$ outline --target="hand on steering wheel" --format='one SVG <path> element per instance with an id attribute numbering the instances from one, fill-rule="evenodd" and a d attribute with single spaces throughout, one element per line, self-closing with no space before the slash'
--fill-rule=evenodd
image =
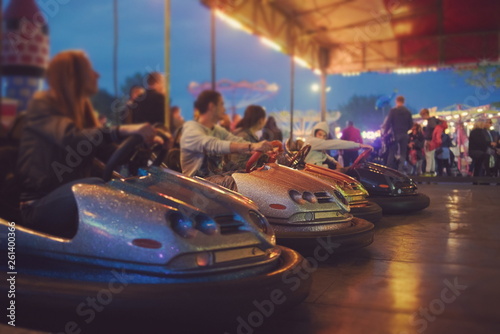
<path id="1" fill-rule="evenodd" d="M 108 160 L 105 166 L 102 179 L 106 182 L 111 180 L 114 170 L 119 166 L 129 163 L 135 154 L 140 151 L 141 147 L 143 147 L 145 143 L 145 138 L 142 132 L 138 131 L 128 136 L 125 140 L 123 140 Z M 166 155 L 166 150 L 162 144 L 157 143 L 152 145 L 148 145 L 148 155 L 152 157 L 152 166 L 160 166 Z M 153 135 L 148 137 L 151 138 L 151 143 L 155 142 L 154 138 L 156 137 L 154 134 L 156 133 L 153 128 Z M 127 132 L 120 131 L 122 134 Z"/>
<path id="2" fill-rule="evenodd" d="M 365 149 L 357 158 L 349 168 L 349 170 L 351 170 L 359 166 L 363 161 L 369 157 L 373 149 L 373 147 L 366 145 L 361 144 L 360 147 L 361 148 Z"/>
<path id="3" fill-rule="evenodd" d="M 292 168 L 295 169 L 302 168 L 299 166 L 304 166 L 305 164 L 305 159 L 310 151 L 311 149 L 311 145 L 305 145 L 296 153 L 295 153 L 288 163 L 287 166 Z"/>
<path id="4" fill-rule="evenodd" d="M 273 148 L 272 150 L 266 153 L 269 157 L 269 162 L 271 163 L 276 161 L 276 159 L 277 155 L 283 151 L 283 147 L 281 142 L 277 140 L 275 140 L 270 143 Z M 246 165 L 246 172 L 249 173 L 257 169 L 258 168 L 256 164 L 263 152 L 257 151 L 253 153 L 253 154 L 248 161 Z"/>

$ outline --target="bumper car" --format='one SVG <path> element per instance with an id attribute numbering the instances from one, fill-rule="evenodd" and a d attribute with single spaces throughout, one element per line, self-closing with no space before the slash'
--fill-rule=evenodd
<path id="1" fill-rule="evenodd" d="M 358 180 L 341 172 L 313 164 L 305 163 L 305 158 L 310 150 L 310 145 L 306 145 L 294 154 L 288 154 L 280 159 L 280 163 L 321 179 L 323 181 L 338 187 L 342 194 L 347 200 L 351 209 L 350 212 L 354 217 L 365 219 L 372 222 L 376 222 L 382 218 L 382 209 L 378 204 L 368 200 L 369 193 Z"/>
<path id="2" fill-rule="evenodd" d="M 312 281 L 300 272 L 304 260 L 296 251 L 276 245 L 274 232 L 255 204 L 247 198 L 169 170 L 151 166 L 140 171 L 140 176 L 112 180 L 102 185 L 75 184 L 73 190 L 78 206 L 75 235 L 71 237 L 51 235 L 22 226 L 21 222 L 0 218 L 0 233 L 6 242 L 1 242 L 1 256 L 10 260 L 2 261 L 3 271 L 15 277 L 15 285 L 4 279 L 0 284 L 0 292 L 4 295 L 14 291 L 15 298 L 17 325 L 21 325 L 60 332 L 71 321 L 72 330 L 98 326 L 117 320 L 122 325 L 137 318 L 145 326 L 144 318 L 193 322 L 193 317 L 205 321 L 219 321 L 223 318 L 244 314 L 245 310 L 254 310 L 256 301 L 273 300 L 278 290 L 280 303 L 274 303 L 273 307 L 294 305 L 306 298 Z M 129 137 L 117 150 L 106 167 L 108 175 L 137 142 L 138 137 Z"/>
<path id="3" fill-rule="evenodd" d="M 411 178 L 398 171 L 383 165 L 370 162 L 367 160 L 372 150 L 366 150 L 361 153 L 353 164 L 349 167 L 342 170 L 346 174 L 358 180 L 366 189 L 370 195 L 369 200 L 378 204 L 383 209 L 383 213 L 394 214 L 408 213 L 423 210 L 429 206 L 430 200 L 428 196 L 418 192 L 417 187 Z"/>
<path id="4" fill-rule="evenodd" d="M 255 163 L 259 158 L 261 152 L 257 152 L 248 160 L 246 173 L 232 173 L 238 188 L 238 192 L 254 201 L 272 226 L 276 234 L 278 244 L 304 249 L 311 249 L 325 241 L 335 244 L 335 252 L 341 252 L 363 247 L 373 242 L 374 225 L 366 220 L 354 217 L 349 212 L 350 208 L 347 200 L 337 186 L 330 183 L 326 183 L 315 177 L 288 167 L 273 163 L 267 163 L 259 168 L 255 168 Z M 273 144 L 280 147 L 280 143 Z"/>

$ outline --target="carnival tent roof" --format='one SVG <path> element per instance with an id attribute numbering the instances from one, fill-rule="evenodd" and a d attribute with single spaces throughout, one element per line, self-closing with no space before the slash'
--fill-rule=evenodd
<path id="1" fill-rule="evenodd" d="M 283 52 L 294 56 L 296 60 L 313 69 L 323 69 L 327 74 L 375 71 L 420 71 L 452 66 L 474 66 L 478 64 L 495 63 L 500 62 L 500 0 L 369 0 L 210 0 L 201 0 L 205 5 L 214 7 L 240 24 L 242 28 L 269 40 Z"/>

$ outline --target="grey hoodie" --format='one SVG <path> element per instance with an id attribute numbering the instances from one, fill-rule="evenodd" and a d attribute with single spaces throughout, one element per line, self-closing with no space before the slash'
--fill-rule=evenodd
<path id="1" fill-rule="evenodd" d="M 307 163 L 318 165 L 323 165 L 326 160 L 334 159 L 327 154 L 326 154 L 325 150 L 353 149 L 360 147 L 360 144 L 355 142 L 337 139 L 328 139 L 326 140 L 314 137 L 314 133 L 319 129 L 324 130 L 328 135 L 329 131 L 328 123 L 324 122 L 318 122 L 314 127 L 310 136 L 306 138 L 305 143 L 311 145 L 311 151 L 305 159 Z"/>

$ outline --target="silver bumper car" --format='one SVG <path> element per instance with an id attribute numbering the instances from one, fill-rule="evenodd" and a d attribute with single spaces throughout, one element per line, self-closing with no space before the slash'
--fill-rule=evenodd
<path id="1" fill-rule="evenodd" d="M 295 247 L 307 247 L 312 248 L 316 245 L 322 243 L 321 238 L 325 238 L 329 241 L 337 244 L 336 252 L 351 250 L 369 245 L 373 241 L 374 225 L 366 220 L 354 217 L 349 212 L 350 208 L 347 200 L 336 186 L 323 182 L 317 178 L 285 166 L 274 163 L 269 163 L 260 168 L 252 168 L 253 163 L 258 160 L 259 151 L 249 161 L 247 165 L 247 173 L 236 173 L 232 175 L 236 182 L 239 192 L 256 203 L 274 229 L 279 244 Z"/>
<path id="2" fill-rule="evenodd" d="M 2 270 L 15 277 L 16 325 L 61 332 L 69 322 L 73 330 L 93 328 L 91 332 L 97 332 L 110 324 L 127 326 L 139 322 L 142 327 L 150 320 L 175 323 L 183 319 L 189 325 L 194 317 L 202 321 L 236 320 L 236 316 L 255 308 L 254 301 L 268 300 L 280 292 L 280 306 L 291 306 L 303 300 L 307 296 L 311 283 L 310 277 L 297 277 L 304 260 L 296 251 L 276 245 L 274 232 L 255 204 L 246 198 L 171 171 L 152 167 L 145 170 L 142 176 L 114 180 L 102 185 L 74 185 L 73 190 L 78 206 L 77 230 L 73 237 L 67 238 L 43 233 L 23 227 L 20 223 L 0 218 L 1 252 L 3 258 L 11 260 L 2 261 Z M 0 284 L 0 293 L 7 296 L 13 285 L 4 279 Z"/>

